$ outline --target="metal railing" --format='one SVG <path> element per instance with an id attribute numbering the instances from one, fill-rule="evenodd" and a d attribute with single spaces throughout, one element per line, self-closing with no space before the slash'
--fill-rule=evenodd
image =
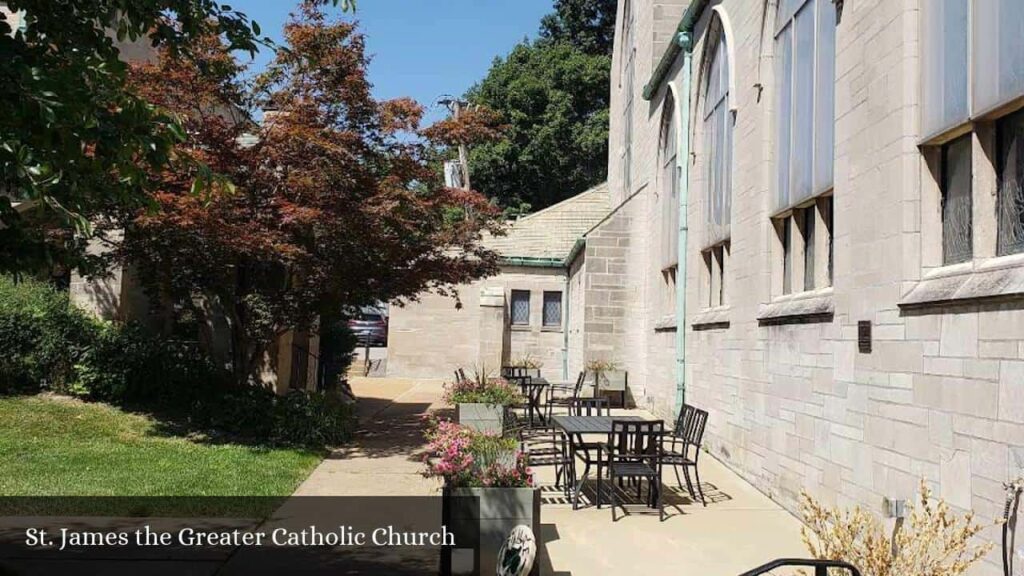
<path id="1" fill-rule="evenodd" d="M 752 570 L 743 573 L 739 576 L 758 576 L 763 575 L 780 568 L 793 567 L 801 567 L 814 568 L 814 576 L 829 576 L 829 568 L 846 570 L 850 576 L 862 576 L 857 568 L 846 562 L 827 560 L 783 558 L 775 560 Z"/>

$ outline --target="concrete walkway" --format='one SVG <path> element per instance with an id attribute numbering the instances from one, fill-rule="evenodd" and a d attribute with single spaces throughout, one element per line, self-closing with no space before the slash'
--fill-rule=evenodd
<path id="1" fill-rule="evenodd" d="M 610 509 L 593 507 L 593 486 L 584 490 L 584 507 L 575 511 L 554 487 L 551 468 L 536 471 L 543 495 L 541 542 L 545 550 L 540 561 L 544 575 L 642 574 L 646 576 L 690 574 L 705 576 L 733 576 L 777 557 L 805 555 L 798 520 L 707 454 L 701 460 L 702 482 L 709 502 L 707 508 L 691 501 L 685 491 L 677 488 L 671 472 L 666 471 L 668 518 L 662 522 L 641 507 L 630 507 L 628 515 L 612 523 Z M 442 382 L 359 378 L 352 381 L 362 425 L 352 445 L 329 456 L 300 487 L 296 494 L 349 496 L 372 495 L 438 495 L 439 482 L 421 477 L 422 467 L 418 455 L 423 445 L 423 414 L 441 408 Z M 650 416 L 641 410 L 629 413 Z"/>
<path id="2" fill-rule="evenodd" d="M 423 447 L 423 417 L 430 411 L 440 407 L 444 384 L 440 381 L 431 381 L 384 378 L 353 378 L 350 383 L 358 400 L 357 409 L 360 426 L 352 443 L 328 456 L 297 489 L 295 496 L 411 496 L 436 495 L 440 484 L 435 480 L 422 478 L 423 465 L 417 455 Z"/>

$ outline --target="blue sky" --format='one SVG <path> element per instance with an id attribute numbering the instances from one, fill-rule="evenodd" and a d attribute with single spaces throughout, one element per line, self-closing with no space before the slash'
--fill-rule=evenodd
<path id="1" fill-rule="evenodd" d="M 380 99 L 409 96 L 426 106 L 428 122 L 436 120 L 446 115 L 445 108 L 432 105 L 441 94 L 461 94 L 485 75 L 495 56 L 504 55 L 524 37 L 535 38 L 542 15 L 552 11 L 552 0 L 357 0 L 357 12 L 344 17 L 357 19 L 367 38 L 368 51 L 373 57 L 370 67 L 370 78 L 374 85 L 374 95 Z M 229 4 L 259 22 L 263 34 L 280 41 L 282 27 L 296 3 L 288 0 L 234 0 Z M 251 66 L 258 69 L 270 59 L 269 50 L 264 50 Z M 240 57 L 248 62 L 248 54 Z"/>

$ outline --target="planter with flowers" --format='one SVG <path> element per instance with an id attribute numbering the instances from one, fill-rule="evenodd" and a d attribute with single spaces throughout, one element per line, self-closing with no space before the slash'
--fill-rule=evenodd
<path id="1" fill-rule="evenodd" d="M 455 537 L 455 546 L 442 549 L 442 574 L 487 574 L 495 569 L 502 544 L 516 526 L 527 525 L 538 539 L 540 532 L 540 490 L 534 486 L 532 474 L 515 438 L 482 433 L 452 422 L 443 421 L 434 424 L 428 432 L 425 476 L 444 479 L 443 524 Z M 539 562 L 535 562 L 530 574 L 539 575 Z"/>
<path id="2" fill-rule="evenodd" d="M 505 414 L 508 408 L 522 403 L 522 395 L 515 385 L 502 378 L 492 378 L 481 372 L 476 372 L 473 377 L 459 380 L 446 386 L 445 399 L 447 403 L 456 407 L 456 422 L 476 431 L 489 434 L 501 434 L 504 429 Z"/>
<path id="3" fill-rule="evenodd" d="M 620 405 L 625 409 L 628 381 L 628 375 L 626 371 L 620 369 L 615 362 L 595 359 L 587 362 L 585 366 L 587 374 L 587 381 L 593 388 L 595 397 L 600 397 L 611 391 L 619 396 Z"/>

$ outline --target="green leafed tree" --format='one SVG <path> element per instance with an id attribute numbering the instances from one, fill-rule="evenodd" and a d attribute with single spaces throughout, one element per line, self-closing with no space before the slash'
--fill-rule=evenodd
<path id="1" fill-rule="evenodd" d="M 589 54 L 611 55 L 614 41 L 614 28 L 616 13 L 616 0 L 556 0 L 554 12 L 544 17 L 541 23 L 541 37 L 553 41 L 567 42 Z"/>
<path id="2" fill-rule="evenodd" d="M 495 60 L 487 76 L 467 93 L 467 100 L 473 104 L 483 105 L 501 114 L 508 127 L 502 140 L 474 148 L 469 155 L 474 187 L 496 200 L 511 213 L 541 209 L 574 195 L 606 179 L 607 173 L 611 46 L 614 30 L 615 0 L 557 0 L 554 12 L 543 19 L 539 39 L 520 42 L 507 56 Z"/>
<path id="3" fill-rule="evenodd" d="M 173 146 L 185 138 L 179 118 L 135 95 L 127 86 L 127 51 L 145 54 L 150 46 L 163 47 L 186 56 L 195 40 L 217 30 L 233 50 L 254 51 L 261 42 L 259 26 L 230 6 L 213 0 L 7 0 L 0 3 L 0 129 L 0 271 L 19 273 L 47 263 L 81 266 L 85 235 L 90 224 L 113 210 L 144 206 L 150 202 L 148 174 L 166 168 L 174 159 Z M 353 0 L 321 0 L 350 8 Z"/>

